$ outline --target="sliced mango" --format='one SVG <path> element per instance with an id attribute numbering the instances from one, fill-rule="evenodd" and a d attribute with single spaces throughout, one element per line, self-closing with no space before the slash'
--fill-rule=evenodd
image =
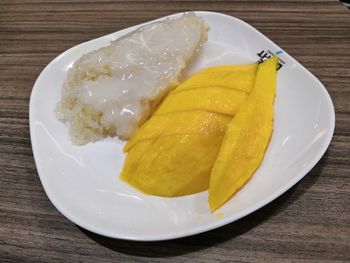
<path id="1" fill-rule="evenodd" d="M 196 74 L 177 87 L 161 104 L 155 113 L 134 135 L 125 146 L 124 151 L 128 153 L 121 176 L 122 180 L 141 191 L 148 194 L 171 197 L 196 193 L 209 188 L 209 201 L 211 209 L 215 210 L 230 198 L 250 177 L 260 163 L 272 132 L 272 107 L 274 98 L 276 61 L 261 64 L 257 74 L 257 65 L 229 66 L 221 66 L 209 68 Z M 255 81 L 256 74 L 260 77 Z"/>
<path id="2" fill-rule="evenodd" d="M 160 136 L 167 136 L 177 134 L 202 134 L 223 135 L 225 128 L 231 119 L 231 117 L 227 115 L 219 114 L 207 111 L 191 111 L 189 112 L 178 112 L 161 115 L 156 115 L 149 119 L 132 137 L 124 147 L 124 152 L 128 152 L 136 143 L 145 140 L 154 139 Z"/>
<path id="3" fill-rule="evenodd" d="M 121 177 L 125 182 L 147 194 L 170 197 L 191 194 L 199 192 L 208 189 L 210 172 L 221 144 L 222 136 L 214 135 L 176 135 L 174 136 L 168 136 L 160 137 L 154 140 L 150 140 L 139 142 L 132 148 L 128 154 Z"/>
<path id="4" fill-rule="evenodd" d="M 257 65 L 251 64 L 249 65 L 228 65 L 211 67 L 200 72 L 192 76 L 180 85 L 164 100 L 151 118 L 133 135 L 124 148 L 124 152 L 128 152 L 137 142 L 156 138 L 160 136 L 166 136 L 174 134 L 217 134 L 222 135 L 225 127 L 230 119 L 235 113 L 240 105 L 246 98 L 253 87 Z M 214 113 L 224 114 L 229 116 L 222 116 Z"/>
<path id="5" fill-rule="evenodd" d="M 120 176 L 125 182 L 128 182 L 129 178 L 134 172 L 138 164 L 138 163 L 144 154 L 145 154 L 149 147 L 153 142 L 152 140 L 144 140 L 146 141 L 139 142 L 137 145 L 137 149 L 134 150 L 132 154 L 128 154 L 124 162 L 124 166 L 122 172 Z"/>
<path id="6" fill-rule="evenodd" d="M 238 91 L 243 92 L 249 94 L 253 86 L 257 68 L 257 64 L 250 64 L 248 65 L 232 65 L 216 66 L 208 68 L 197 73 L 186 80 L 177 87 L 173 92 L 180 92 L 186 89 L 193 89 L 207 87 L 221 87 L 229 89 L 234 89 Z"/>
<path id="7" fill-rule="evenodd" d="M 172 93 L 165 98 L 164 102 L 161 104 L 154 114 L 157 115 L 175 112 L 183 111 L 204 110 L 234 116 L 240 104 L 246 99 L 248 95 L 244 92 L 240 92 L 236 90 L 219 87 L 203 87 L 203 88 L 183 90 L 182 92 L 178 92 Z"/>
<path id="8" fill-rule="evenodd" d="M 272 133 L 273 125 L 273 105 L 276 89 L 276 68 L 277 58 L 275 57 L 260 64 L 258 70 L 254 87 L 250 95 L 240 108 L 236 115 L 228 125 L 223 139 L 221 147 L 210 175 L 209 198 L 210 209 L 213 211 L 220 207 L 248 181 L 261 163 Z"/>

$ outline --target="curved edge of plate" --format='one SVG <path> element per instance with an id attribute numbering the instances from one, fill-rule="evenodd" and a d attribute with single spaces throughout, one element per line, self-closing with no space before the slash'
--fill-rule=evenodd
<path id="1" fill-rule="evenodd" d="M 140 238 L 140 236 L 122 236 L 102 231 L 85 224 L 65 211 L 65 210 L 55 199 L 53 195 L 46 187 L 41 175 L 40 163 L 38 163 L 39 158 L 35 149 L 36 145 L 32 123 L 33 117 L 33 99 L 37 91 L 35 87 L 51 64 L 54 63 L 66 54 L 90 42 L 112 36 L 115 33 L 112 33 L 107 35 L 84 42 L 68 49 L 56 57 L 42 70 L 34 84 L 30 97 L 29 110 L 30 135 L 34 159 L 37 167 L 39 178 L 47 196 L 51 202 L 61 214 L 74 223 L 87 230 L 97 234 L 112 238 L 135 241 L 161 241 L 175 239 L 198 234 L 212 230 L 236 221 L 256 211 L 262 207 L 276 199 L 291 188 L 305 176 L 319 161 L 325 153 L 332 139 L 335 127 L 335 112 L 333 103 L 327 90 L 321 82 L 309 71 L 300 63 L 287 53 L 289 57 L 299 65 L 323 88 L 322 90 L 328 103 L 330 112 L 330 127 L 324 140 L 322 149 L 304 169 L 304 170 L 299 173 L 290 182 L 273 193 L 269 197 L 262 200 L 255 206 L 252 208 L 248 208 L 240 213 L 235 215 L 223 218 L 205 227 L 197 227 L 185 232 L 170 233 L 149 237 Z M 206 11 L 192 11 L 200 15 L 206 15 L 204 14 L 221 16 L 236 20 L 238 22 L 252 29 L 258 34 L 262 36 L 273 45 L 279 47 L 262 33 L 247 23 L 240 19 L 223 13 Z M 146 24 L 172 17 L 179 16 L 186 12 L 180 12 L 137 25 L 118 31 L 120 33 L 131 30 Z"/>

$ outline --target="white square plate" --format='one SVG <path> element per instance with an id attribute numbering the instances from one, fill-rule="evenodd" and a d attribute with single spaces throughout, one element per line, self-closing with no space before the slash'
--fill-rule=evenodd
<path id="1" fill-rule="evenodd" d="M 335 122 L 334 110 L 332 102 L 324 86 L 305 68 L 270 40 L 248 24 L 236 18 L 224 14 L 208 12 L 195 12 L 204 18 L 210 27 L 208 41 L 187 74 L 191 74 L 210 65 L 250 63 L 255 62 L 267 53 L 277 54 L 284 63 L 278 72 L 277 93 L 275 104 L 275 113 L 274 132 L 262 165 L 244 188 L 214 214 L 210 213 L 207 201 L 207 192 L 176 198 L 165 198 L 144 195 L 118 179 L 124 160 L 122 149 L 124 143 L 115 138 L 79 146 L 72 145 L 69 139 L 67 126 L 57 120 L 53 110 L 60 98 L 62 84 L 71 65 L 83 54 L 106 45 L 111 41 L 133 30 L 141 25 L 136 26 L 75 46 L 57 57 L 42 71 L 33 88 L 30 103 L 30 129 L 32 146 L 36 164 L 41 181 L 50 200 L 62 214 L 78 225 L 93 232 L 110 237 L 133 240 L 163 240 L 187 236 L 213 229 L 234 221 L 258 209 L 278 197 L 305 176 L 324 154 L 332 138 Z M 180 13 L 169 17 L 180 17 Z"/>

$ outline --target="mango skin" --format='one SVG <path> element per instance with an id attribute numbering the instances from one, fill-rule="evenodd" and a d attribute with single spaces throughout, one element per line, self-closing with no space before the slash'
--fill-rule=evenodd
<path id="1" fill-rule="evenodd" d="M 260 64 L 257 72 L 256 81 L 252 93 L 242 105 L 236 115 L 228 125 L 223 139 L 221 147 L 215 162 L 210 176 L 209 195 L 208 199 L 211 211 L 215 210 L 221 206 L 245 184 L 251 177 L 262 161 L 272 133 L 273 127 L 273 106 L 276 90 L 276 70 L 277 58 L 275 57 Z"/>

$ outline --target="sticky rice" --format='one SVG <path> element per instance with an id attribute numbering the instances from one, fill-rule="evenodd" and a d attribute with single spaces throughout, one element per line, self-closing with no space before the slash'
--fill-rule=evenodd
<path id="1" fill-rule="evenodd" d="M 204 20 L 190 12 L 177 19 L 167 20 L 146 25 L 112 42 L 107 46 L 84 55 L 73 64 L 63 85 L 61 101 L 58 103 L 56 111 L 59 119 L 68 123 L 70 135 L 73 143 L 78 144 L 83 144 L 110 136 L 117 136 L 122 139 L 128 139 L 135 131 L 150 115 L 161 100 L 178 82 L 181 72 L 199 48 L 207 40 L 207 27 Z"/>

